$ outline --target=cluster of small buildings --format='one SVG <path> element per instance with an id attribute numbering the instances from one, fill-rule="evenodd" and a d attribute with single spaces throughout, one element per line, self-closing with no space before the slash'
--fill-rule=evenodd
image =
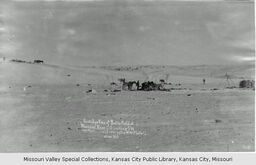
<path id="1" fill-rule="evenodd" d="M 146 81 L 141 83 L 138 81 L 127 81 L 123 78 L 119 79 L 119 80 L 122 84 L 122 90 L 127 90 L 131 91 L 140 90 L 146 91 L 159 90 L 165 90 L 164 87 L 165 82 L 164 80 L 160 80 L 160 83 L 156 83 L 152 81 Z"/>

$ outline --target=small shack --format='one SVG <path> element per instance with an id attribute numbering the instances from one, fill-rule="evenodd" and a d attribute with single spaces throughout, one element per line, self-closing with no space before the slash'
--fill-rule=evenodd
<path id="1" fill-rule="evenodd" d="M 240 88 L 255 88 L 255 81 L 253 80 L 242 80 L 241 82 L 240 80 L 239 87 Z"/>

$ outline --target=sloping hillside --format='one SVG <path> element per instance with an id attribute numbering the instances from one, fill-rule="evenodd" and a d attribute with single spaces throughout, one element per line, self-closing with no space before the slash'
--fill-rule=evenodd
<path id="1" fill-rule="evenodd" d="M 119 67 L 81 67 L 63 66 L 47 64 L 32 64 L 9 62 L 0 62 L 0 77 L 1 83 L 16 84 L 74 84 L 78 83 L 103 84 L 108 84 L 111 82 L 117 82 L 118 78 L 125 78 L 128 80 L 153 81 L 158 81 L 162 78 L 168 82 L 181 83 L 201 83 L 202 78 L 206 78 L 209 80 L 214 79 L 218 81 L 225 78 L 226 73 L 230 75 L 232 79 L 236 80 L 245 79 L 254 79 L 254 65 L 240 66 L 204 66 L 206 65 L 198 66 L 141 66 Z"/>

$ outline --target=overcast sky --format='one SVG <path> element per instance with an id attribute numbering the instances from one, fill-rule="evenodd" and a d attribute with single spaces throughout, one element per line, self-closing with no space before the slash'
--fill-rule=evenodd
<path id="1" fill-rule="evenodd" d="M 163 65 L 187 65 L 210 64 L 232 64 L 251 63 L 254 59 L 254 3 L 241 0 L 237 2 L 196 2 L 154 1 L 150 0 L 140 1 L 127 1 L 123 2 L 113 1 L 102 1 L 82 0 L 70 2 L 64 2 L 69 0 L 62 0 L 60 1 L 48 0 L 48 2 L 33 2 L 33 0 L 16 0 L 16 2 L 0 2 L 0 57 L 5 56 L 11 58 L 17 58 L 27 60 L 40 59 L 44 60 L 48 63 L 55 64 L 77 65 L 81 66 L 92 65 L 135 65 L 139 64 L 146 65 L 150 64 Z"/>

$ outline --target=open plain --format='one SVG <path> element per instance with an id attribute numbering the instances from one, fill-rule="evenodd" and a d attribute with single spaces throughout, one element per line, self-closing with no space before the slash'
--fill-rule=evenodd
<path id="1" fill-rule="evenodd" d="M 113 67 L 68 67 L 45 64 L 23 64 L 8 62 L 1 62 L 0 67 L 1 76 L 0 95 L 0 152 L 32 152 L 55 151 L 161 151 L 180 151 L 221 152 L 254 151 L 255 142 L 254 101 L 254 90 L 238 88 L 239 80 L 244 79 L 253 79 L 253 66 L 186 66 L 182 67 L 168 66 L 142 66 L 117 69 Z M 129 80 L 142 81 L 150 80 L 156 81 L 167 76 L 166 82 L 173 84 L 164 86 L 172 91 L 119 91 L 113 89 L 121 89 L 117 79 L 121 77 Z M 231 76 L 233 81 L 227 82 L 224 76 L 227 71 Z M 207 84 L 203 85 L 202 78 L 206 79 Z M 110 82 L 116 82 L 116 86 L 111 86 Z M 134 132 L 126 132 L 128 128 Z M 113 128 L 108 124 L 112 123 Z M 126 129 L 123 133 L 121 129 Z M 112 133 L 106 132 L 112 130 Z M 234 88 L 226 88 L 232 86 Z"/>

